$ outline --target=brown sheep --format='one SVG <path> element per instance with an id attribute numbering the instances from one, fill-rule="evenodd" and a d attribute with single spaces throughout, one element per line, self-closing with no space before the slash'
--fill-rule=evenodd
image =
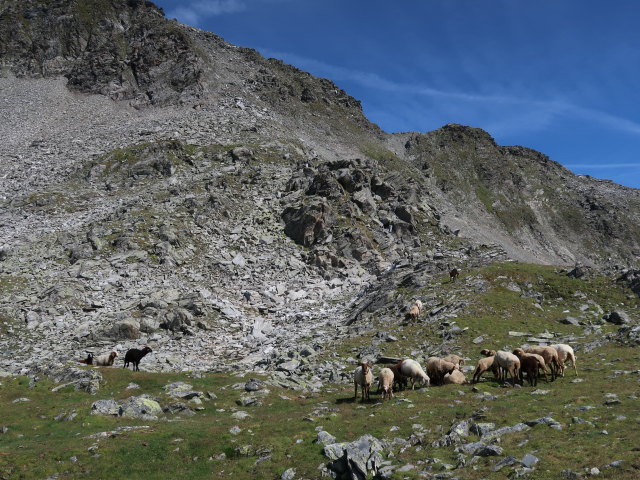
<path id="1" fill-rule="evenodd" d="M 499 368 L 495 360 L 495 356 L 487 356 L 479 360 L 473 376 L 472 383 L 476 383 L 479 382 L 481 377 L 486 371 L 490 370 L 494 373 L 494 378 L 499 378 Z"/>
<path id="2" fill-rule="evenodd" d="M 558 352 L 554 348 L 546 346 L 533 346 L 525 349 L 525 353 L 532 353 L 537 354 L 543 357 L 545 364 L 549 366 L 551 373 L 551 380 L 553 381 L 557 377 L 559 372 L 564 368 L 564 364 L 562 364 L 559 360 Z"/>
<path id="3" fill-rule="evenodd" d="M 536 386 L 537 384 L 538 372 L 541 367 L 545 371 L 544 361 L 542 357 L 536 354 L 531 354 L 525 353 L 522 349 L 518 348 L 512 352 L 520 359 L 520 382 L 523 383 L 523 373 L 527 373 L 527 376 L 530 386 Z M 546 370 L 545 372 L 545 378 L 546 376 Z"/>
<path id="4" fill-rule="evenodd" d="M 467 383 L 465 376 L 460 370 L 456 369 L 450 374 L 445 375 L 443 382 L 445 385 L 450 384 L 461 385 Z"/>
<path id="5" fill-rule="evenodd" d="M 451 374 L 458 367 L 454 364 L 437 357 L 428 357 L 426 364 L 426 372 L 430 379 L 433 385 L 443 385 L 445 374 Z"/>
<path id="6" fill-rule="evenodd" d="M 452 363 L 456 365 L 459 370 L 461 368 L 460 367 L 464 365 L 464 359 L 457 355 L 451 354 L 444 357 L 442 359 L 446 361 Z"/>
<path id="7" fill-rule="evenodd" d="M 394 386 L 397 392 L 398 391 L 406 388 L 408 384 L 408 377 L 402 374 L 401 369 L 402 360 L 396 364 L 388 367 L 392 372 L 394 376 Z"/>

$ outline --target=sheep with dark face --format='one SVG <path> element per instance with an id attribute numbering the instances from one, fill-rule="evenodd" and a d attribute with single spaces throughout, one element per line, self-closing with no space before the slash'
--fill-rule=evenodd
<path id="1" fill-rule="evenodd" d="M 123 368 L 128 368 L 129 364 L 133 362 L 133 371 L 139 371 L 139 364 L 142 358 L 153 350 L 147 346 L 145 346 L 142 350 L 133 348 L 128 350 L 125 355 Z"/>
<path id="2" fill-rule="evenodd" d="M 112 366 L 114 362 L 115 359 L 118 355 L 116 351 L 113 351 L 108 354 L 104 354 L 94 358 L 94 364 L 98 366 Z"/>
<path id="3" fill-rule="evenodd" d="M 85 364 L 89 365 L 93 365 L 94 357 L 93 353 L 89 352 L 87 352 L 88 356 L 84 359 L 80 359 L 79 362 Z"/>

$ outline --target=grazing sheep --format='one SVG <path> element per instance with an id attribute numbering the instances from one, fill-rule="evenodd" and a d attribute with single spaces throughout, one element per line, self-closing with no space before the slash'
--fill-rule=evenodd
<path id="1" fill-rule="evenodd" d="M 123 368 L 128 368 L 129 363 L 133 363 L 133 371 L 139 371 L 139 364 L 142 358 L 153 350 L 147 346 L 145 346 L 142 350 L 133 348 L 128 350 L 125 355 Z"/>
<path id="2" fill-rule="evenodd" d="M 450 384 L 461 385 L 467 383 L 465 376 L 460 370 L 456 369 L 449 374 L 445 375 L 443 382 L 444 385 Z"/>
<path id="3" fill-rule="evenodd" d="M 94 361 L 95 365 L 100 366 L 112 366 L 114 362 L 115 359 L 118 355 L 116 351 L 113 351 L 108 354 L 104 354 L 94 358 Z"/>
<path id="4" fill-rule="evenodd" d="M 559 361 L 558 352 L 554 348 L 547 346 L 533 346 L 523 350 L 527 353 L 534 353 L 539 355 L 543 357 L 545 364 L 549 366 L 551 373 L 551 380 L 554 381 L 560 371 L 560 370 L 564 368 L 564 364 Z"/>
<path id="5" fill-rule="evenodd" d="M 92 365 L 94 360 L 94 356 L 93 353 L 89 352 L 87 352 L 88 354 L 86 359 L 80 359 L 79 362 L 84 364 L 91 365 Z"/>
<path id="6" fill-rule="evenodd" d="M 401 374 L 409 378 L 410 383 L 413 391 L 416 381 L 420 381 L 423 385 L 428 386 L 430 385 L 430 379 L 428 375 L 423 370 L 419 363 L 414 360 L 410 359 L 403 359 L 400 365 Z"/>
<path id="7" fill-rule="evenodd" d="M 576 376 L 578 376 L 576 363 L 576 357 L 574 351 L 572 347 L 566 344 L 556 344 L 549 346 L 557 351 L 559 359 L 560 366 L 560 373 L 562 377 L 564 377 L 565 363 L 567 361 L 571 361 L 575 372 Z"/>
<path id="8" fill-rule="evenodd" d="M 401 371 L 401 367 L 402 361 L 401 361 L 396 364 L 388 367 L 392 372 L 394 376 L 394 386 L 396 389 L 398 391 L 406 388 L 408 383 L 408 378 L 404 375 L 403 375 Z"/>
<path id="9" fill-rule="evenodd" d="M 506 381 L 509 374 L 512 380 L 512 384 L 514 385 L 519 377 L 520 361 L 517 356 L 509 352 L 501 351 L 497 351 L 495 357 L 495 361 L 500 369 L 500 374 L 499 381 Z"/>
<path id="10" fill-rule="evenodd" d="M 417 321 L 422 310 L 423 306 L 422 302 L 419 300 L 415 300 L 415 301 L 411 307 L 406 315 L 406 318 L 413 321 Z"/>
<path id="11" fill-rule="evenodd" d="M 530 386 L 536 386 L 538 377 L 539 369 L 543 370 L 545 374 L 545 380 L 546 378 L 546 370 L 544 360 L 541 356 L 536 354 L 526 353 L 522 349 L 518 348 L 513 350 L 513 354 L 519 358 L 520 362 L 520 382 L 523 383 L 523 373 L 527 373 L 527 376 Z"/>
<path id="12" fill-rule="evenodd" d="M 464 358 L 461 357 L 457 355 L 451 354 L 444 357 L 443 356 L 443 360 L 452 363 L 456 365 L 459 370 L 461 368 L 460 367 L 464 365 Z"/>
<path id="13" fill-rule="evenodd" d="M 362 390 L 362 401 L 369 400 L 369 393 L 370 387 L 373 382 L 373 374 L 371 370 L 371 366 L 368 362 L 363 362 L 358 366 L 354 372 L 354 385 L 355 389 L 354 396 L 354 400 L 358 399 L 357 398 L 357 393 L 358 385 L 360 385 Z"/>
<path id="14" fill-rule="evenodd" d="M 481 377 L 486 371 L 490 370 L 494 373 L 494 378 L 499 378 L 499 368 L 495 360 L 495 356 L 487 356 L 479 360 L 473 376 L 472 383 L 476 383 L 479 382 Z"/>
<path id="15" fill-rule="evenodd" d="M 378 380 L 379 384 L 379 388 L 382 389 L 382 400 L 384 401 L 385 398 L 393 399 L 393 393 L 394 375 L 393 371 L 389 368 L 383 368 L 379 373 Z"/>
<path id="16" fill-rule="evenodd" d="M 428 357 L 426 364 L 426 370 L 429 377 L 433 385 L 443 385 L 445 375 L 450 374 L 458 367 L 453 363 L 449 362 L 437 357 Z"/>

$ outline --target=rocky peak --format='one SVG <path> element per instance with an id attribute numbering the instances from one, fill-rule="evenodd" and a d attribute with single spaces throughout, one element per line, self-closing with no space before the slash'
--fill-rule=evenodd
<path id="1" fill-rule="evenodd" d="M 127 99 L 139 104 L 167 104 L 198 97 L 202 91 L 203 60 L 194 51 L 191 41 L 182 27 L 165 19 L 162 11 L 151 2 L 139 0 L 104 0 L 27 1 L 9 0 L 0 11 L 0 59 L 16 76 L 66 76 L 70 87 L 81 92 L 103 94 L 115 99 Z"/>

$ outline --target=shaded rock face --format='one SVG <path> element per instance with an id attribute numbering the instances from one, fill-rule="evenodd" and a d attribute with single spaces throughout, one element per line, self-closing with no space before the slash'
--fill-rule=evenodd
<path id="1" fill-rule="evenodd" d="M 562 264 L 581 262 L 591 265 L 600 265 L 607 256 L 623 265 L 634 261 L 640 248 L 640 196 L 638 190 L 618 186 L 610 182 L 575 175 L 542 153 L 523 147 L 499 146 L 489 134 L 481 129 L 454 124 L 450 124 L 432 132 L 406 135 L 405 154 L 423 173 L 434 187 L 455 203 L 459 218 L 450 218 L 451 223 L 462 230 L 463 235 L 474 229 L 506 245 L 514 245 L 537 253 L 532 261 Z M 579 269 L 574 275 L 583 275 Z"/>
<path id="2" fill-rule="evenodd" d="M 50 76 L 63 75 L 68 78 L 69 86 L 82 92 L 103 94 L 115 99 L 133 99 L 140 103 L 165 104 L 200 95 L 201 90 L 200 79 L 203 73 L 203 63 L 194 50 L 188 36 L 179 28 L 164 19 L 162 11 L 151 2 L 140 0 L 110 0 L 97 2 L 92 0 L 73 0 L 61 2 L 9 1 L 0 11 L 0 57 L 18 76 Z"/>
<path id="3" fill-rule="evenodd" d="M 334 221 L 330 205 L 325 201 L 320 200 L 309 204 L 298 207 L 289 207 L 284 210 L 282 217 L 285 223 L 284 233 L 297 243 L 304 246 L 311 246 L 327 238 L 328 234 L 328 230 Z"/>

